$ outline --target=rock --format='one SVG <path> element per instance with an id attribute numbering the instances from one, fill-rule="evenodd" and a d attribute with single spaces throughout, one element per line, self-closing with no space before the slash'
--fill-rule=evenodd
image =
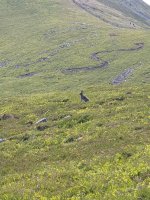
<path id="1" fill-rule="evenodd" d="M 124 101 L 125 99 L 125 97 L 121 96 L 122 97 L 118 97 L 114 98 L 114 100 L 119 101 Z"/>
<path id="2" fill-rule="evenodd" d="M 42 122 L 47 122 L 47 118 L 41 118 L 43 119 L 38 120 L 35 124 L 44 123 Z"/>
<path id="3" fill-rule="evenodd" d="M 4 114 L 0 116 L 0 120 L 3 120 L 12 119 L 19 118 L 17 117 L 12 114 Z"/>
<path id="4" fill-rule="evenodd" d="M 83 139 L 82 135 L 81 137 L 80 137 L 75 140 L 79 141 Z"/>
<path id="5" fill-rule="evenodd" d="M 71 118 L 71 115 L 68 115 L 63 118 L 66 119 L 66 120 Z"/>
<path id="6" fill-rule="evenodd" d="M 128 95 L 131 95 L 133 93 L 129 91 L 125 93 Z"/>
<path id="7" fill-rule="evenodd" d="M 0 138 L 0 143 L 4 142 L 5 141 L 7 140 L 5 139 Z"/>
<path id="8" fill-rule="evenodd" d="M 43 131 L 48 128 L 50 127 L 48 126 L 37 126 L 37 130 L 42 131 Z"/>

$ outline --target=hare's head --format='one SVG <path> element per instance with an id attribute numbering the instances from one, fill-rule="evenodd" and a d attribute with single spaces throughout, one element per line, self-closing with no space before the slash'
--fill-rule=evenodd
<path id="1" fill-rule="evenodd" d="M 80 95 L 83 95 L 83 89 L 80 93 Z"/>

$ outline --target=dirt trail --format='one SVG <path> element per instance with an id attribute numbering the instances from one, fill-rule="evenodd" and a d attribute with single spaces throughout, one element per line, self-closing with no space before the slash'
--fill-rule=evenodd
<path id="1" fill-rule="evenodd" d="M 108 66 L 108 61 L 103 61 L 102 63 L 96 66 L 85 66 L 81 67 L 69 68 L 64 69 L 61 71 L 65 74 L 71 73 L 75 73 L 83 71 L 93 71 L 100 68 L 104 68 Z"/>
<path id="2" fill-rule="evenodd" d="M 67 68 L 62 70 L 62 73 L 67 74 L 76 73 L 84 71 L 91 71 L 99 69 L 102 69 L 108 67 L 108 66 L 110 62 L 111 61 L 105 60 L 104 60 L 99 56 L 102 54 L 108 54 L 114 52 L 127 52 L 138 51 L 144 48 L 144 43 L 140 42 L 139 43 L 135 43 L 133 47 L 129 48 L 125 48 L 114 50 L 106 50 L 92 53 L 91 55 L 91 59 L 95 61 L 99 62 L 99 64 L 95 66 L 85 66 L 81 67 Z M 128 69 L 128 70 L 122 73 L 122 77 L 120 74 L 116 79 L 116 82 L 115 79 L 113 84 L 119 83 L 120 81 L 120 83 L 122 82 L 131 74 L 132 70 L 133 69 Z"/>

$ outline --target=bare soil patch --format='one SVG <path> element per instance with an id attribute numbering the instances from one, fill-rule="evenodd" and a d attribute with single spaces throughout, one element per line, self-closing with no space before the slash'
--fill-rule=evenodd
<path id="1" fill-rule="evenodd" d="M 7 65 L 7 61 L 0 61 L 0 68 L 3 67 L 5 67 Z"/>
<path id="2" fill-rule="evenodd" d="M 29 72 L 31 73 L 26 73 L 18 76 L 17 78 L 24 78 L 31 77 L 37 74 L 37 72 Z"/>
<path id="3" fill-rule="evenodd" d="M 125 81 L 133 72 L 133 69 L 129 68 L 127 69 L 115 78 L 112 82 L 113 85 L 118 85 Z"/>

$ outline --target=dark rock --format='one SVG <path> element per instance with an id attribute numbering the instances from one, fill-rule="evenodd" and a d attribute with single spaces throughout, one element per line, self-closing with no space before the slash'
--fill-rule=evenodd
<path id="1" fill-rule="evenodd" d="M 113 100 L 119 101 L 121 101 L 125 100 L 125 97 L 121 96 L 122 97 L 117 97 Z"/>
<path id="2" fill-rule="evenodd" d="M 30 136 L 26 134 L 22 137 L 23 142 L 24 141 L 30 140 L 29 139 Z"/>
<path id="3" fill-rule="evenodd" d="M 37 130 L 42 131 L 43 131 L 48 128 L 50 127 L 46 125 L 44 126 L 37 126 Z"/>
<path id="4" fill-rule="evenodd" d="M 137 130 L 142 130 L 144 128 L 140 126 L 139 127 L 135 127 L 135 130 L 139 131 Z"/>
<path id="5" fill-rule="evenodd" d="M 123 152 L 122 155 L 124 158 L 128 158 L 132 156 L 132 154 L 128 152 Z"/>
<path id="6" fill-rule="evenodd" d="M 74 137 L 70 136 L 72 137 L 67 138 L 65 141 L 65 143 L 70 143 L 74 142 Z"/>
<path id="7" fill-rule="evenodd" d="M 63 99 L 63 100 L 61 101 L 65 103 L 69 101 L 69 99 Z"/>
<path id="8" fill-rule="evenodd" d="M 4 120 L 13 119 L 18 119 L 18 117 L 17 117 L 12 114 L 4 114 L 0 116 L 0 120 Z"/>

